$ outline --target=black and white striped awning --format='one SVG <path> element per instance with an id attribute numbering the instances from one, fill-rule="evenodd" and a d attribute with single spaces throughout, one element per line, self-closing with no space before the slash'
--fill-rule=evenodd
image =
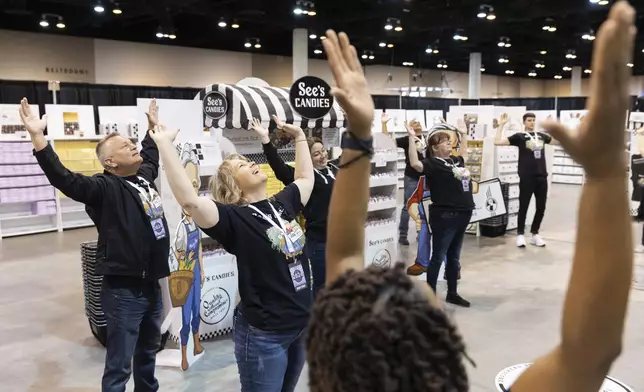
<path id="1" fill-rule="evenodd" d="M 327 115 L 317 120 L 311 120 L 303 118 L 293 110 L 289 102 L 289 88 L 267 87 L 260 87 L 225 84 L 213 84 L 203 89 L 194 99 L 202 101 L 208 92 L 218 91 L 224 95 L 228 102 L 228 111 L 225 116 L 218 120 L 214 120 L 204 115 L 204 127 L 209 128 L 232 129 L 248 129 L 250 120 L 255 117 L 265 124 L 270 124 L 270 128 L 274 128 L 275 124 L 271 121 L 271 116 L 275 114 L 284 122 L 299 125 L 302 129 L 329 128 L 347 128 L 347 120 L 336 101 Z"/>

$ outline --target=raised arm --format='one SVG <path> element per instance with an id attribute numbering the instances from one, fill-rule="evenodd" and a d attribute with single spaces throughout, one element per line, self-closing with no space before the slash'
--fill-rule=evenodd
<path id="1" fill-rule="evenodd" d="M 22 121 L 30 136 L 34 149 L 34 154 L 39 164 L 52 186 L 56 188 L 72 199 L 87 205 L 95 205 L 101 201 L 105 190 L 105 180 L 101 177 L 90 177 L 77 173 L 72 172 L 66 168 L 60 161 L 57 155 L 49 144 L 44 135 L 47 124 L 46 115 L 39 119 L 31 110 L 27 99 L 23 97 L 19 113 Z"/>
<path id="2" fill-rule="evenodd" d="M 588 104 L 589 114 L 576 133 L 568 133 L 560 123 L 548 123 L 543 126 L 558 139 L 568 154 L 584 167 L 587 174 L 587 183 L 583 186 L 579 211 L 577 236 L 571 276 L 564 306 L 561 343 L 554 351 L 539 360 L 518 379 L 511 392 L 596 392 L 600 387 L 612 364 L 620 354 L 624 324 L 632 276 L 633 258 L 631 224 L 625 174 L 623 168 L 624 131 L 623 126 L 629 102 L 628 84 L 631 71 L 623 65 L 631 61 L 635 34 L 634 11 L 626 1 L 619 1 L 613 7 L 607 20 L 599 30 L 595 44 L 592 68 L 591 91 Z"/>
<path id="3" fill-rule="evenodd" d="M 328 218 L 326 258 L 326 284 L 328 285 L 344 272 L 351 269 L 364 269 L 364 234 L 368 208 L 369 190 L 369 179 L 371 164 L 369 151 L 356 150 L 345 148 L 342 153 L 340 165 L 331 199 Z M 372 142 L 371 125 L 373 119 L 374 105 L 355 48 L 350 44 L 347 35 L 341 32 L 339 36 L 330 30 L 326 32 L 327 39 L 322 41 L 337 87 L 331 91 L 347 115 L 349 123 L 348 131 L 349 135 L 365 144 Z"/>
<path id="4" fill-rule="evenodd" d="M 498 122 L 498 126 L 496 130 L 495 139 L 495 145 L 500 146 L 509 146 L 510 142 L 507 137 L 503 137 L 503 129 L 508 122 L 509 121 L 509 117 L 507 113 L 503 113 L 500 118 Z"/>
<path id="5" fill-rule="evenodd" d="M 254 118 L 251 123 L 251 129 L 255 131 L 260 136 L 264 153 L 271 168 L 275 174 L 276 178 L 285 185 L 291 184 L 295 178 L 295 168 L 285 163 L 279 155 L 277 150 L 270 140 L 268 129 L 264 128 L 259 120 Z"/>
<path id="6" fill-rule="evenodd" d="M 159 151 L 157 146 L 153 139 L 150 136 L 149 131 L 153 129 L 158 123 L 158 107 L 155 99 L 152 99 L 150 103 L 148 111 L 146 114 L 148 121 L 148 127 L 144 138 L 141 143 L 142 147 L 140 154 L 143 160 L 143 161 L 137 173 L 137 175 L 141 176 L 150 182 L 154 182 L 158 176 L 159 162 Z"/>
<path id="7" fill-rule="evenodd" d="M 382 130 L 382 131 L 385 135 L 390 136 L 389 132 L 388 131 L 388 124 L 391 119 L 390 119 L 384 110 L 381 116 Z"/>
<path id="8" fill-rule="evenodd" d="M 414 138 L 415 138 L 415 134 L 414 130 L 407 126 L 408 136 L 408 153 L 410 164 L 415 170 L 419 172 L 423 172 L 423 163 L 419 160 L 416 145 Z"/>
<path id="9" fill-rule="evenodd" d="M 209 198 L 205 197 L 201 197 L 196 194 L 192 184 L 180 160 L 173 142 L 179 130 L 168 131 L 164 126 L 159 124 L 153 130 L 149 131 L 150 135 L 157 144 L 169 185 L 176 200 L 187 213 L 194 219 L 198 226 L 206 228 L 214 227 L 219 221 L 219 212 L 216 204 Z"/>
<path id="10" fill-rule="evenodd" d="M 284 123 L 276 116 L 272 116 L 279 130 L 286 132 L 290 137 L 294 138 L 296 150 L 294 176 L 294 183 L 298 186 L 300 193 L 302 205 L 307 205 L 314 186 L 314 174 L 312 161 L 305 134 L 301 128 L 293 125 Z"/>

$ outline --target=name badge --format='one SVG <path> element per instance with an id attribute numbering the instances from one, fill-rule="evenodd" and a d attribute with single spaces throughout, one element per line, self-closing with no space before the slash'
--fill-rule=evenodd
<path id="1" fill-rule="evenodd" d="M 307 288 L 307 283 L 306 278 L 301 262 L 298 260 L 288 265 L 294 288 L 296 292 L 298 292 Z"/>
<path id="2" fill-rule="evenodd" d="M 469 179 L 463 179 L 462 181 L 463 191 L 465 192 L 469 192 L 470 190 L 470 183 Z"/>
<path id="3" fill-rule="evenodd" d="M 156 238 L 158 240 L 165 238 L 167 235 L 163 222 L 164 221 L 160 218 L 152 220 L 151 221 L 151 225 Z"/>
<path id="4" fill-rule="evenodd" d="M 298 243 L 298 241 L 304 234 L 300 226 L 296 224 L 297 225 L 292 226 L 292 231 L 288 233 L 288 236 L 291 242 L 294 244 Z"/>
<path id="5" fill-rule="evenodd" d="M 534 155 L 535 159 L 541 159 L 542 157 L 542 151 L 541 149 L 538 149 L 534 150 Z"/>

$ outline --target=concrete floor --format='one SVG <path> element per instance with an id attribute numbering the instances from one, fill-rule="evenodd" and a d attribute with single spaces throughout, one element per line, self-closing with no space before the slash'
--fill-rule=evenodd
<path id="1" fill-rule="evenodd" d="M 9 239 L 0 241 L 0 391 L 99 392 L 105 351 L 92 336 L 84 313 L 79 248 L 80 242 L 96 238 L 94 228 Z M 463 271 L 461 294 L 472 302 L 472 309 L 454 309 L 454 315 L 468 345 L 468 352 L 478 365 L 477 369 L 470 368 L 471 392 L 494 392 L 493 377 L 505 366 L 527 362 L 544 353 L 557 343 L 563 295 L 569 273 L 579 187 L 555 186 L 551 195 L 542 232 L 548 243 L 547 249 L 528 248 L 522 251 L 514 247 L 514 235 L 496 239 L 467 237 L 462 257 Z M 230 338 L 223 339 L 205 343 L 206 356 L 186 373 L 176 370 L 158 369 L 157 374 L 164 392 L 240 391 Z M 623 354 L 610 374 L 637 390 L 644 390 L 644 372 L 640 371 L 644 357 L 644 292 L 633 290 Z M 415 244 L 401 251 L 400 260 L 412 260 L 415 255 Z M 644 279 L 644 259 L 638 255 L 637 274 Z M 297 391 L 308 391 L 306 369 Z M 641 232 L 639 227 L 635 233 L 638 238 Z"/>

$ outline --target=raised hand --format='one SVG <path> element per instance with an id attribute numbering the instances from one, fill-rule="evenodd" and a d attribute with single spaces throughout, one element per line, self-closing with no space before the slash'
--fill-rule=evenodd
<path id="1" fill-rule="evenodd" d="M 47 116 L 43 114 L 43 117 L 39 119 L 31 110 L 30 106 L 27 99 L 23 98 L 20 105 L 19 112 L 20 117 L 23 124 L 28 132 L 31 136 L 42 135 L 47 126 Z"/>
<path id="2" fill-rule="evenodd" d="M 606 21 L 599 30 L 594 45 L 592 64 L 593 75 L 591 79 L 590 93 L 587 105 L 588 113 L 583 119 L 577 131 L 571 131 L 559 122 L 545 122 L 542 127 L 558 140 L 566 152 L 582 165 L 589 177 L 623 176 L 624 158 L 623 150 L 625 133 L 624 128 L 626 112 L 629 106 L 629 91 L 628 84 L 632 71 L 626 64 L 631 62 L 636 31 L 634 24 L 635 13 L 628 3 L 619 1 L 613 6 Z"/>
<path id="3" fill-rule="evenodd" d="M 381 122 L 384 124 L 388 123 L 391 120 L 386 112 L 383 112 L 381 116 Z"/>
<path id="4" fill-rule="evenodd" d="M 179 132 L 179 129 L 172 130 L 168 130 L 164 125 L 158 123 L 154 128 L 150 130 L 150 135 L 153 140 L 158 144 L 163 142 L 167 142 L 172 143 L 175 139 Z"/>
<path id="5" fill-rule="evenodd" d="M 502 126 L 508 123 L 509 121 L 509 115 L 507 113 L 503 113 L 500 117 L 499 120 L 499 124 Z"/>
<path id="6" fill-rule="evenodd" d="M 148 129 L 150 130 L 154 129 L 154 127 L 158 125 L 159 120 L 158 119 L 158 113 L 159 109 L 156 102 L 156 99 L 152 99 L 149 105 L 148 113 L 147 111 L 146 114 L 148 121 Z"/>
<path id="7" fill-rule="evenodd" d="M 331 91 L 347 114 L 349 125 L 349 130 L 355 137 L 366 139 L 371 138 L 371 125 L 374 114 L 374 105 L 355 47 L 350 44 L 349 39 L 345 33 L 340 33 L 339 37 L 332 29 L 326 32 L 327 39 L 322 41 L 328 60 L 329 65 L 334 77 L 336 85 Z"/>
<path id="8" fill-rule="evenodd" d="M 304 136 L 303 130 L 299 127 L 292 124 L 287 124 L 282 122 L 280 118 L 273 114 L 272 118 L 275 122 L 279 131 L 283 131 L 288 137 L 295 138 L 299 136 Z"/>
<path id="9" fill-rule="evenodd" d="M 250 128 L 258 134 L 262 140 L 262 143 L 266 144 L 271 141 L 270 140 L 269 135 L 269 131 L 267 128 L 263 127 L 261 123 L 258 119 L 254 118 L 253 118 L 250 124 Z"/>
<path id="10" fill-rule="evenodd" d="M 462 134 L 467 134 L 468 132 L 465 122 L 463 119 L 459 118 L 458 120 L 457 118 L 457 127 L 458 131 Z"/>
<path id="11" fill-rule="evenodd" d="M 404 122 L 405 129 L 406 129 L 409 136 L 414 137 L 416 136 L 416 133 L 414 129 L 409 125 L 407 121 Z"/>

